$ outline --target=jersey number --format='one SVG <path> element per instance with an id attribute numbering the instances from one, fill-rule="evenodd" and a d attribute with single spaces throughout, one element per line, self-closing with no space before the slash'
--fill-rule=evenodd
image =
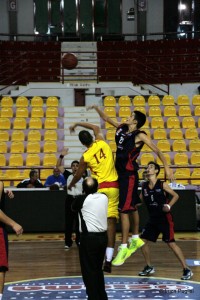
<path id="1" fill-rule="evenodd" d="M 97 155 L 95 154 L 94 156 L 96 160 L 97 164 L 98 164 L 101 162 L 98 160 L 103 158 L 105 159 L 106 157 L 105 152 L 104 154 L 102 147 L 100 150 L 99 159 L 98 159 Z"/>

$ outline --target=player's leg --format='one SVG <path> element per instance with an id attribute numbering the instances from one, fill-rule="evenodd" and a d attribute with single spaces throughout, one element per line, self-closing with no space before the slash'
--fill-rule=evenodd
<path id="1" fill-rule="evenodd" d="M 5 272 L 0 272 L 0 300 L 2 299 L 4 286 L 5 280 Z"/>

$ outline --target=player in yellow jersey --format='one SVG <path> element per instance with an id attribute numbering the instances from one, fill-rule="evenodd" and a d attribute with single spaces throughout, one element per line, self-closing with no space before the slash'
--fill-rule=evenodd
<path id="1" fill-rule="evenodd" d="M 98 192 L 101 192 L 106 194 L 109 200 L 108 209 L 108 243 L 106 251 L 106 257 L 104 267 L 104 272 L 111 272 L 111 263 L 114 251 L 116 230 L 116 222 L 119 218 L 118 207 L 119 198 L 118 177 L 115 167 L 113 156 L 112 152 L 109 146 L 105 141 L 101 133 L 100 127 L 93 124 L 80 122 L 74 124 L 69 128 L 71 133 L 74 132 L 77 126 L 81 126 L 87 129 L 93 130 L 95 141 L 89 131 L 83 130 L 79 132 L 79 139 L 82 144 L 88 148 L 83 154 L 80 160 L 79 166 L 77 171 L 72 181 L 68 187 L 70 190 L 82 176 L 82 175 L 87 168 L 89 168 L 91 172 L 92 177 L 96 178 L 98 182 L 99 186 Z"/>

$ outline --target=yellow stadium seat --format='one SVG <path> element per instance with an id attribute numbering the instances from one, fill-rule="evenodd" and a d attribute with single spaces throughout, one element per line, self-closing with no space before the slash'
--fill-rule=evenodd
<path id="1" fill-rule="evenodd" d="M 200 152 L 193 152 L 191 155 L 190 161 L 192 165 L 200 165 Z"/>
<path id="2" fill-rule="evenodd" d="M 2 167 L 6 166 L 6 159 L 5 155 L 0 153 L 0 166 Z"/>
<path id="3" fill-rule="evenodd" d="M 163 154 L 166 160 L 168 165 L 171 165 L 171 158 L 169 153 L 164 152 Z M 156 161 L 159 165 L 163 165 L 163 163 L 159 158 L 157 155 L 156 160 Z"/>
<path id="4" fill-rule="evenodd" d="M 142 131 L 144 131 L 147 135 L 150 139 L 151 137 L 151 133 L 149 129 L 145 128 L 143 128 Z"/>
<path id="5" fill-rule="evenodd" d="M 159 129 L 154 129 L 153 136 L 154 139 L 158 140 L 163 139 L 161 140 L 167 139 L 167 135 L 166 130 L 162 128 L 157 128 Z"/>
<path id="6" fill-rule="evenodd" d="M 1 117 L 10 118 L 14 117 L 13 116 L 13 111 L 12 107 L 2 107 L 0 113 L 1 113 Z"/>
<path id="7" fill-rule="evenodd" d="M 29 103 L 28 102 L 28 98 L 24 96 L 19 96 L 18 98 L 17 96 L 16 103 L 16 107 L 28 107 Z"/>
<path id="8" fill-rule="evenodd" d="M 9 118 L 5 118 L 1 117 L 0 120 L 0 127 L 1 131 L 3 129 L 10 129 L 11 127 L 11 123 Z"/>
<path id="9" fill-rule="evenodd" d="M 191 174 L 191 184 L 194 185 L 200 185 L 200 170 L 198 169 L 194 169 L 194 170 Z"/>
<path id="10" fill-rule="evenodd" d="M 115 127 L 111 124 L 107 122 L 105 122 L 105 129 L 113 128 Z M 116 118 L 110 118 L 114 121 L 117 122 L 117 118 L 115 117 Z"/>
<path id="11" fill-rule="evenodd" d="M 58 98 L 55 96 L 49 96 L 46 101 L 46 106 L 56 106 L 57 107 L 59 103 L 58 102 Z"/>
<path id="12" fill-rule="evenodd" d="M 143 166 L 147 166 L 147 164 L 151 161 L 155 161 L 154 155 L 151 153 L 142 153 L 140 157 L 140 164 Z"/>
<path id="13" fill-rule="evenodd" d="M 115 141 L 109 141 L 109 145 L 112 151 L 112 152 L 116 152 L 116 148 L 117 149 Z"/>
<path id="14" fill-rule="evenodd" d="M 150 148 L 145 144 L 144 144 L 141 150 L 141 152 L 152 152 L 152 149 Z"/>
<path id="15" fill-rule="evenodd" d="M 198 118 L 198 128 L 200 128 L 200 118 Z"/>
<path id="16" fill-rule="evenodd" d="M 185 138 L 188 139 L 197 139 L 198 137 L 198 133 L 197 128 L 189 128 L 185 129 Z"/>
<path id="17" fill-rule="evenodd" d="M 195 123 L 195 119 L 192 117 L 183 117 L 182 122 L 182 128 L 195 128 L 196 127 Z"/>
<path id="18" fill-rule="evenodd" d="M 111 130 L 107 130 L 106 133 L 106 140 L 115 140 L 115 134 L 116 130 L 110 129 Z"/>
<path id="19" fill-rule="evenodd" d="M 181 116 L 191 116 L 192 115 L 190 106 L 185 106 L 183 105 L 179 107 L 178 111 L 178 115 Z"/>
<path id="20" fill-rule="evenodd" d="M 200 106 L 200 95 L 194 95 L 192 99 L 192 104 L 195 105 Z"/>
<path id="21" fill-rule="evenodd" d="M 178 152 L 185 152 L 187 151 L 186 146 L 185 140 L 181 139 L 176 139 L 175 141 L 174 139 L 172 146 L 172 150 Z"/>
<path id="22" fill-rule="evenodd" d="M 34 118 L 30 118 L 29 124 L 29 128 L 32 129 L 42 129 L 42 122 L 41 118 L 36 117 Z"/>
<path id="23" fill-rule="evenodd" d="M 0 130 L 0 141 L 9 141 L 9 135 L 8 131 L 4 130 Z"/>
<path id="24" fill-rule="evenodd" d="M 149 127 L 149 121 L 147 117 L 145 123 L 142 127 L 141 130 L 146 129 L 150 128 Z"/>
<path id="25" fill-rule="evenodd" d="M 30 131 L 29 129 L 27 140 L 30 141 L 41 141 L 41 134 L 39 130 L 37 130 L 31 129 Z"/>
<path id="26" fill-rule="evenodd" d="M 56 153 L 57 151 L 57 142 L 55 141 L 45 141 L 44 143 L 43 152 L 46 153 Z"/>
<path id="27" fill-rule="evenodd" d="M 171 128 L 169 134 L 170 139 L 174 139 L 172 140 L 179 139 L 183 139 L 183 133 L 181 128 Z"/>
<path id="28" fill-rule="evenodd" d="M 134 109 L 134 111 L 139 111 L 146 115 L 146 108 L 143 106 L 136 106 Z"/>
<path id="29" fill-rule="evenodd" d="M 56 130 L 45 130 L 44 135 L 44 139 L 45 141 L 49 140 L 54 141 L 52 140 L 57 140 L 58 138 Z"/>
<path id="30" fill-rule="evenodd" d="M 29 153 L 28 155 L 27 153 L 26 161 L 26 165 L 27 167 L 31 167 L 40 166 L 40 158 L 39 154 L 33 154 Z"/>
<path id="31" fill-rule="evenodd" d="M 105 97 L 103 103 L 104 101 L 104 106 L 111 106 L 115 107 L 116 105 L 116 98 L 113 96 L 107 96 Z"/>
<path id="32" fill-rule="evenodd" d="M 39 107 L 35 106 L 37 107 L 32 107 L 31 112 L 31 118 L 43 118 L 44 116 L 44 112 L 43 107 L 37 106 Z"/>
<path id="33" fill-rule="evenodd" d="M 42 180 L 46 180 L 47 177 L 51 175 L 52 175 L 52 169 L 41 169 L 40 172 L 40 179 Z"/>
<path id="34" fill-rule="evenodd" d="M 4 96 L 1 100 L 1 107 L 13 107 L 13 101 L 12 97 L 8 96 Z"/>
<path id="35" fill-rule="evenodd" d="M 157 177 L 159 179 L 166 181 L 166 178 L 164 168 L 160 169 L 160 171 Z"/>
<path id="36" fill-rule="evenodd" d="M 171 128 L 169 129 L 174 128 L 180 128 L 180 121 L 178 117 L 168 117 L 167 122 L 167 128 Z"/>
<path id="37" fill-rule="evenodd" d="M 21 173 L 20 170 L 14 169 L 7 169 L 5 173 L 6 179 L 14 180 L 19 178 L 21 177 Z"/>
<path id="38" fill-rule="evenodd" d="M 188 165 L 188 157 L 186 153 L 182 152 L 180 153 L 176 153 L 174 156 L 174 164 L 177 165 Z"/>
<path id="39" fill-rule="evenodd" d="M 47 129 L 57 129 L 58 125 L 57 123 L 57 119 L 55 118 L 47 118 L 45 119 L 44 128 Z"/>
<path id="40" fill-rule="evenodd" d="M 43 165 L 44 167 L 48 167 L 52 166 L 55 167 L 57 162 L 57 158 L 55 154 L 51 153 L 47 153 L 49 154 L 45 154 L 43 160 Z"/>
<path id="41" fill-rule="evenodd" d="M 7 153 L 8 152 L 7 143 L 8 142 L 2 141 L 4 142 L 0 142 L 0 153 Z"/>
<path id="42" fill-rule="evenodd" d="M 24 141 L 25 139 L 25 135 L 23 130 L 13 130 L 12 134 L 11 135 L 11 141 Z"/>
<path id="43" fill-rule="evenodd" d="M 16 117 L 19 118 L 28 118 L 29 114 L 28 108 L 26 107 L 18 107 L 16 110 Z"/>
<path id="44" fill-rule="evenodd" d="M 162 114 L 161 115 L 161 110 L 159 106 L 150 106 L 149 109 L 149 113 L 148 111 L 149 117 L 156 117 L 156 116 L 160 117 Z"/>
<path id="45" fill-rule="evenodd" d="M 47 107 L 46 112 L 46 117 L 50 117 L 57 118 L 58 116 L 58 108 L 56 107 Z"/>
<path id="46" fill-rule="evenodd" d="M 34 96 L 31 100 L 31 106 L 43 106 L 44 104 L 43 98 L 39 96 Z"/>
<path id="47" fill-rule="evenodd" d="M 20 153 L 16 154 L 12 153 L 9 158 L 9 166 L 12 167 L 18 167 L 23 166 L 23 158 L 22 154 L 18 154 Z"/>
<path id="48" fill-rule="evenodd" d="M 116 117 L 116 111 L 115 107 L 105 107 L 104 110 L 104 112 L 107 116 L 112 117 Z"/>
<path id="49" fill-rule="evenodd" d="M 134 106 L 145 106 L 146 105 L 145 98 L 144 97 L 140 95 L 136 95 L 136 97 L 135 95 L 132 101 L 133 105 Z"/>
<path id="50" fill-rule="evenodd" d="M 152 117 L 151 122 L 151 128 L 164 128 L 164 121 L 162 117 Z"/>
<path id="51" fill-rule="evenodd" d="M 181 169 L 176 169 L 175 173 L 174 174 L 174 175 L 176 182 L 177 183 L 185 185 L 188 185 L 189 184 L 190 176 L 190 169 L 188 168 L 179 168 Z"/>
<path id="52" fill-rule="evenodd" d="M 26 148 L 27 153 L 40 153 L 41 151 L 40 146 L 40 142 L 38 141 L 28 141 L 27 144 L 27 150 Z"/>
<path id="53" fill-rule="evenodd" d="M 186 95 L 179 95 L 177 98 L 177 104 L 180 105 L 190 105 L 190 101 L 188 96 Z"/>
<path id="54" fill-rule="evenodd" d="M 164 116 L 168 117 L 172 116 L 176 116 L 177 115 L 176 111 L 176 107 L 171 105 L 172 106 L 165 106 L 164 109 L 164 113 L 163 111 Z"/>
<path id="55" fill-rule="evenodd" d="M 10 152 L 13 153 L 24 153 L 24 142 L 22 141 L 12 141 L 11 146 Z"/>
<path id="56" fill-rule="evenodd" d="M 171 95 L 165 95 L 162 99 L 162 105 L 167 106 L 171 105 L 175 105 L 175 100 L 173 96 Z"/>
<path id="57" fill-rule="evenodd" d="M 118 105 L 121 106 L 131 106 L 131 100 L 129 96 L 120 96 L 119 100 L 118 101 Z"/>
<path id="58" fill-rule="evenodd" d="M 194 110 L 194 116 L 200 116 L 200 105 L 197 105 Z"/>
<path id="59" fill-rule="evenodd" d="M 157 145 L 157 146 L 161 151 L 166 152 L 170 152 L 171 148 L 170 150 L 170 144 L 168 140 L 166 139 L 162 140 L 158 140 Z"/>
<path id="60" fill-rule="evenodd" d="M 13 128 L 16 129 L 26 129 L 27 123 L 26 124 L 26 119 L 24 118 L 15 118 L 13 124 Z"/>
<path id="61" fill-rule="evenodd" d="M 155 106 L 153 105 L 157 106 L 160 106 L 161 102 L 160 104 L 160 98 L 156 95 L 152 95 L 148 97 L 148 105 L 151 106 Z"/>
<path id="62" fill-rule="evenodd" d="M 195 140 L 190 140 L 189 145 L 189 151 L 193 151 L 197 152 L 200 151 L 200 140 L 198 139 L 193 139 Z"/>
<path id="63" fill-rule="evenodd" d="M 130 107 L 120 107 L 119 110 L 119 117 L 130 117 L 131 115 L 131 111 Z"/>

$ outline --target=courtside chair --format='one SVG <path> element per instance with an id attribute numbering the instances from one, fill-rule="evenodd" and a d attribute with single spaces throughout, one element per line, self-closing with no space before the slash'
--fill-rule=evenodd
<path id="1" fill-rule="evenodd" d="M 167 117 L 173 116 L 177 116 L 176 107 L 172 105 L 170 105 L 172 106 L 168 105 L 164 107 L 163 115 Z"/>
<path id="2" fill-rule="evenodd" d="M 159 106 L 150 106 L 149 108 L 148 115 L 149 113 L 149 117 L 156 117 L 156 116 L 160 117 L 162 115 L 161 110 Z"/>
<path id="3" fill-rule="evenodd" d="M 193 139 L 197 139 L 198 137 L 198 133 L 197 128 L 188 128 L 186 129 L 185 130 L 185 138 L 190 140 Z"/>
<path id="4" fill-rule="evenodd" d="M 49 107 L 49 106 L 58 107 L 59 103 L 58 98 L 55 96 L 49 96 L 46 101 L 46 106 Z"/>
<path id="5" fill-rule="evenodd" d="M 145 106 L 146 105 L 145 98 L 144 97 L 140 95 L 136 95 L 136 97 L 135 95 L 132 101 L 133 106 Z"/>
<path id="6" fill-rule="evenodd" d="M 29 114 L 28 108 L 26 107 L 17 107 L 16 112 L 16 117 L 19 118 L 28 118 Z"/>
<path id="7" fill-rule="evenodd" d="M 4 96 L 1 100 L 0 106 L 3 107 L 13 107 L 13 101 L 12 97 L 8 96 Z"/>
<path id="8" fill-rule="evenodd" d="M 130 107 L 120 107 L 119 110 L 119 117 L 130 117 L 131 115 L 131 111 Z"/>
<path id="9" fill-rule="evenodd" d="M 104 106 L 111 106 L 115 107 L 116 105 L 116 98 L 113 96 L 106 96 L 103 101 Z"/>
<path id="10" fill-rule="evenodd" d="M 6 130 L 0 130 L 0 139 L 1 143 L 3 141 L 9 141 L 9 132 Z"/>
<path id="11" fill-rule="evenodd" d="M 159 129 L 154 129 L 153 134 L 153 139 L 159 140 L 163 139 L 161 140 L 167 139 L 167 134 L 166 129 L 162 128 L 157 128 Z"/>
<path id="12" fill-rule="evenodd" d="M 40 158 L 39 154 L 28 153 L 26 159 L 26 165 L 27 167 L 31 167 L 40 166 Z"/>
<path id="13" fill-rule="evenodd" d="M 56 118 L 58 117 L 58 108 L 56 107 L 47 107 L 46 112 L 46 117 L 50 117 L 51 119 L 51 117 Z"/>
<path id="14" fill-rule="evenodd" d="M 27 125 L 26 118 L 15 118 L 13 122 L 13 129 L 26 129 Z"/>
<path id="15" fill-rule="evenodd" d="M 162 105 L 167 106 L 171 105 L 169 106 L 171 106 L 175 105 L 175 101 L 174 96 L 170 95 L 165 95 L 162 99 Z"/>
<path id="16" fill-rule="evenodd" d="M 179 95 L 177 98 L 177 105 L 190 105 L 190 100 L 188 96 L 189 95 Z"/>
<path id="17" fill-rule="evenodd" d="M 6 118 L 0 117 L 0 127 L 1 131 L 2 129 L 7 130 L 5 129 L 9 130 L 11 127 L 11 123 L 9 118 Z"/>
<path id="18" fill-rule="evenodd" d="M 151 128 L 155 128 L 153 129 L 158 128 L 165 128 L 164 123 L 164 121 L 162 117 L 152 117 L 151 122 Z"/>
<path id="19" fill-rule="evenodd" d="M 41 106 L 41 108 L 44 104 L 43 98 L 39 96 L 34 96 L 31 100 L 31 104 L 32 108 L 34 106 Z"/>
<path id="20" fill-rule="evenodd" d="M 31 112 L 31 118 L 43 118 L 44 116 L 44 112 L 43 107 L 39 106 L 38 107 L 36 106 L 37 107 L 32 107 Z"/>
<path id="21" fill-rule="evenodd" d="M 6 166 L 6 158 L 4 154 L 0 153 L 0 166 L 2 167 Z"/>
<path id="22" fill-rule="evenodd" d="M 27 98 L 28 97 L 23 96 L 19 96 L 18 98 L 17 96 L 16 103 L 16 107 L 28 107 L 29 103 L 29 102 Z"/>
<path id="23" fill-rule="evenodd" d="M 41 141 L 41 134 L 39 130 L 36 130 L 33 129 L 29 130 L 27 138 L 28 141 Z"/>
<path id="24" fill-rule="evenodd" d="M 13 111 L 12 107 L 2 107 L 0 113 L 1 113 L 1 117 L 10 118 L 14 117 L 13 116 Z"/>
<path id="25" fill-rule="evenodd" d="M 172 128 L 180 128 L 180 122 L 179 118 L 174 116 L 175 117 L 168 117 L 167 122 L 167 128 L 171 129 Z"/>
<path id="26" fill-rule="evenodd" d="M 42 122 L 41 118 L 35 117 L 34 118 L 30 118 L 29 125 L 29 129 L 42 129 Z"/>
<path id="27" fill-rule="evenodd" d="M 174 164 L 177 165 L 188 165 L 189 161 L 187 154 L 183 152 L 179 152 L 181 153 L 175 153 L 174 158 Z"/>
<path id="28" fill-rule="evenodd" d="M 26 152 L 29 153 L 40 153 L 41 151 L 40 142 L 38 141 L 28 141 L 27 143 L 27 147 Z"/>
<path id="29" fill-rule="evenodd" d="M 160 104 L 160 98 L 156 95 L 152 95 L 148 97 L 148 101 L 147 101 L 149 106 L 155 106 L 153 105 L 157 106 L 160 106 L 161 102 Z"/>
<path id="30" fill-rule="evenodd" d="M 161 151 L 166 152 L 170 152 L 171 148 L 170 150 L 170 143 L 167 139 L 161 140 L 163 139 L 159 140 L 158 139 L 157 146 Z"/>
<path id="31" fill-rule="evenodd" d="M 44 154 L 43 162 L 43 166 L 46 167 L 55 167 L 57 162 L 57 159 L 56 154 L 52 153 L 48 153 Z"/>
<path id="32" fill-rule="evenodd" d="M 56 153 L 57 151 L 57 142 L 55 141 L 46 141 L 44 142 L 43 151 L 45 153 Z"/>
<path id="33" fill-rule="evenodd" d="M 134 111 L 139 111 L 146 115 L 146 108 L 143 106 L 136 106 L 135 108 L 134 106 Z"/>
<path id="34" fill-rule="evenodd" d="M 131 106 L 131 100 L 129 96 L 120 96 L 119 100 L 118 101 L 118 105 L 121 106 Z"/>
<path id="35" fill-rule="evenodd" d="M 179 139 L 183 139 L 183 133 L 181 128 L 171 128 L 169 132 L 169 135 L 170 139 L 175 140 Z"/>
<path id="36" fill-rule="evenodd" d="M 11 136 L 11 141 L 24 141 L 25 139 L 25 135 L 23 130 L 13 130 Z"/>
<path id="37" fill-rule="evenodd" d="M 48 141 L 56 141 L 58 138 L 57 131 L 55 130 L 45 130 L 44 135 L 44 140 L 46 141 L 50 140 Z"/>
<path id="38" fill-rule="evenodd" d="M 195 105 L 200 106 L 200 95 L 194 95 L 192 99 L 192 105 L 194 105 L 197 106 Z"/>
<path id="39" fill-rule="evenodd" d="M 104 112 L 107 116 L 112 117 L 116 117 L 116 111 L 115 107 L 105 107 L 104 110 Z"/>
<path id="40" fill-rule="evenodd" d="M 24 141 L 12 141 L 11 143 L 10 152 L 13 153 L 24 153 Z"/>
<path id="41" fill-rule="evenodd" d="M 189 143 L 189 151 L 199 152 L 198 151 L 200 152 L 200 140 L 198 139 L 193 139 L 195 140 L 190 140 Z"/>
<path id="42" fill-rule="evenodd" d="M 0 142 L 0 153 L 7 153 L 8 151 L 7 142 L 3 141 L 4 142 Z"/>
<path id="43" fill-rule="evenodd" d="M 191 164 L 195 166 L 198 165 L 200 165 L 200 152 L 192 152 L 190 159 Z"/>
<path id="44" fill-rule="evenodd" d="M 173 141 L 172 146 L 172 150 L 176 152 L 186 152 L 187 150 L 186 144 L 184 139 L 180 140 L 182 139 L 177 139 Z"/>
<path id="45" fill-rule="evenodd" d="M 200 116 L 200 105 L 197 105 L 194 110 L 194 116 Z"/>
<path id="46" fill-rule="evenodd" d="M 188 116 L 192 116 L 192 114 L 190 106 L 186 106 L 182 105 L 184 106 L 179 106 L 178 113 L 179 116 L 185 116 L 183 117 Z"/>
<path id="47" fill-rule="evenodd" d="M 11 167 L 18 167 L 23 166 L 23 158 L 22 154 L 18 153 L 19 154 L 13 153 L 11 154 L 10 154 L 8 165 Z"/>
<path id="48" fill-rule="evenodd" d="M 183 117 L 182 122 L 182 128 L 196 128 L 195 121 L 195 119 L 193 117 L 189 116 L 187 117 Z"/>
<path id="49" fill-rule="evenodd" d="M 140 164 L 143 166 L 147 166 L 150 161 L 155 161 L 154 155 L 151 153 L 142 153 L 140 157 Z"/>
<path id="50" fill-rule="evenodd" d="M 194 185 L 200 185 L 200 170 L 195 168 L 191 174 L 191 184 Z"/>

